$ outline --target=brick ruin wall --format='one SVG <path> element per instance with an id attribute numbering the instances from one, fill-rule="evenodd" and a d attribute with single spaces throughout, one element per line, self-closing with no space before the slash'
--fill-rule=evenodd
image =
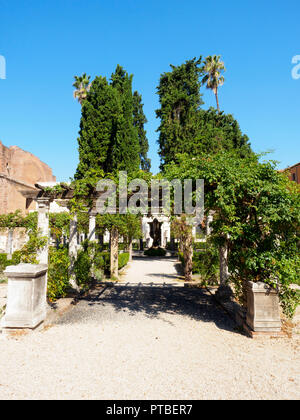
<path id="1" fill-rule="evenodd" d="M 26 200 L 19 191 L 40 182 L 55 182 L 56 179 L 52 172 L 52 169 L 38 158 L 32 154 L 23 150 L 16 146 L 6 147 L 0 142 L 0 214 L 4 214 L 15 211 L 19 209 L 24 213 L 28 213 L 30 210 L 35 210 L 35 204 L 33 203 L 26 209 Z"/>

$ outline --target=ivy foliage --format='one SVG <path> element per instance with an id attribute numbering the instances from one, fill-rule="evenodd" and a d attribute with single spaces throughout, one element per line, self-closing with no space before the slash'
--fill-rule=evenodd
<path id="1" fill-rule="evenodd" d="M 25 228 L 29 238 L 26 244 L 19 250 L 14 252 L 11 260 L 9 260 L 9 265 L 13 265 L 21 263 L 29 263 L 36 264 L 38 263 L 37 256 L 37 252 L 45 246 L 47 242 L 47 238 L 41 236 L 40 232 L 38 231 L 37 224 L 38 217 L 37 212 L 32 212 L 27 215 L 23 215 L 20 210 L 15 211 L 17 212 L 1 215 L 0 216 L 0 230 L 6 229 Z"/>
<path id="2" fill-rule="evenodd" d="M 179 165 L 171 164 L 166 167 L 165 175 L 170 179 L 204 179 L 205 187 L 205 211 L 213 210 L 215 213 L 212 225 L 213 231 L 212 237 L 216 244 L 221 245 L 227 240 L 229 248 L 229 255 L 228 260 L 231 279 L 235 284 L 238 291 L 243 292 L 246 280 L 257 282 L 261 281 L 278 288 L 283 308 L 287 316 L 292 316 L 296 306 L 299 302 L 299 295 L 290 289 L 289 284 L 299 282 L 300 266 L 299 246 L 300 240 L 300 204 L 299 185 L 292 182 L 283 174 L 276 171 L 276 162 L 268 161 L 260 163 L 258 155 L 251 155 L 242 159 L 237 153 L 222 152 L 212 155 L 202 155 L 189 159 L 184 155 L 178 156 Z"/>
<path id="3" fill-rule="evenodd" d="M 1 214 L 0 217 L 0 230 L 7 229 L 5 228 L 12 229 L 20 227 L 18 228 L 25 228 L 27 232 L 34 231 L 37 227 L 37 212 L 32 212 L 27 215 L 23 215 L 21 211 L 19 210 L 14 211 L 16 212 L 5 214 Z"/>

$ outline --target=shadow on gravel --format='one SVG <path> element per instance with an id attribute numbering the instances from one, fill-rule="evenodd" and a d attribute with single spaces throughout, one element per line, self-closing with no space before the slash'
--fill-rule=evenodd
<path id="1" fill-rule="evenodd" d="M 83 297 L 72 311 L 65 317 L 61 319 L 61 323 L 81 323 L 90 320 L 100 322 L 104 320 L 121 321 L 123 317 L 142 315 L 151 318 L 160 318 L 165 314 L 181 315 L 200 322 L 213 323 L 220 329 L 235 332 L 235 324 L 223 310 L 217 306 L 212 297 L 205 291 L 201 289 L 192 289 L 170 285 L 171 284 L 159 285 L 153 283 L 148 284 L 114 285 L 99 285 L 89 296 Z"/>

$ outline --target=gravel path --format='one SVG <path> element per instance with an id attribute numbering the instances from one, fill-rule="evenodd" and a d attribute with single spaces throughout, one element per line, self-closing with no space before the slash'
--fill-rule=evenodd
<path id="1" fill-rule="evenodd" d="M 99 287 L 87 298 L 81 301 L 69 312 L 62 316 L 58 324 L 48 329 L 15 339 L 0 340 L 0 398 L 21 399 L 225 399 L 298 399 L 300 395 L 300 375 L 299 340 L 277 339 L 266 339 L 252 340 L 235 331 L 233 323 L 222 310 L 215 306 L 211 296 L 202 291 L 179 287 L 142 285 L 136 286 L 120 284 L 113 287 Z"/>
<path id="2" fill-rule="evenodd" d="M 129 263 L 120 279 L 120 283 L 130 284 L 134 285 L 139 283 L 156 285 L 159 284 L 183 286 L 183 279 L 181 269 L 181 264 L 176 257 L 158 258 L 151 258 L 144 256 L 135 256 L 132 263 Z"/>

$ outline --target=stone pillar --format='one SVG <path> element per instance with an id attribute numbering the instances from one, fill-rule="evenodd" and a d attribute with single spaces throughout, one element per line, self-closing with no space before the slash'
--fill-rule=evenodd
<path id="1" fill-rule="evenodd" d="M 164 237 L 165 224 L 166 223 L 162 222 L 161 227 L 161 247 L 164 248 L 165 246 L 165 235 Z"/>
<path id="2" fill-rule="evenodd" d="M 281 327 L 280 312 L 279 299 L 277 291 L 266 284 L 262 282 L 254 283 L 249 281 L 247 285 L 247 311 L 246 322 L 251 329 L 256 332 L 281 332 Z"/>
<path id="3" fill-rule="evenodd" d="M 41 235 L 41 236 L 46 237 L 48 238 L 47 243 L 44 248 L 38 251 L 38 253 L 37 258 L 40 264 L 48 264 L 49 237 L 49 218 L 50 200 L 46 198 L 39 198 L 37 199 L 38 211 L 38 229 Z"/>
<path id="4" fill-rule="evenodd" d="M 71 284 L 72 288 L 78 291 L 79 289 L 78 285 L 76 284 L 76 280 L 74 272 L 74 264 L 76 260 L 77 256 L 77 217 L 75 214 L 70 220 L 70 228 L 69 249 L 69 256 L 70 260 L 69 273 L 69 283 Z"/>
<path id="5" fill-rule="evenodd" d="M 129 261 L 130 263 L 132 260 L 133 244 L 133 240 L 131 239 L 129 239 L 128 244 Z"/>
<path id="6" fill-rule="evenodd" d="M 118 279 L 118 242 L 119 236 L 118 229 L 114 227 L 113 227 L 110 233 L 110 270 L 111 278 L 116 279 Z"/>
<path id="7" fill-rule="evenodd" d="M 1 322 L 1 326 L 4 328 L 34 328 L 46 319 L 46 311 L 47 305 L 46 300 L 47 268 L 47 264 L 32 265 L 34 264 L 20 264 L 16 266 L 8 266 L 5 271 L 5 275 L 8 279 L 8 288 L 7 303 L 5 315 Z"/>
<path id="8" fill-rule="evenodd" d="M 90 211 L 89 214 L 89 231 L 88 240 L 91 241 L 96 241 L 96 213 L 92 211 Z"/>
<path id="9" fill-rule="evenodd" d="M 211 224 L 213 220 L 213 213 L 214 212 L 210 211 L 209 212 L 206 219 L 206 235 L 209 236 L 211 235 L 212 231 Z"/>
<path id="10" fill-rule="evenodd" d="M 15 229 L 11 228 L 9 230 L 8 228 L 7 237 L 6 248 L 7 258 L 8 260 L 12 259 L 13 249 L 13 236 L 14 230 Z"/>

